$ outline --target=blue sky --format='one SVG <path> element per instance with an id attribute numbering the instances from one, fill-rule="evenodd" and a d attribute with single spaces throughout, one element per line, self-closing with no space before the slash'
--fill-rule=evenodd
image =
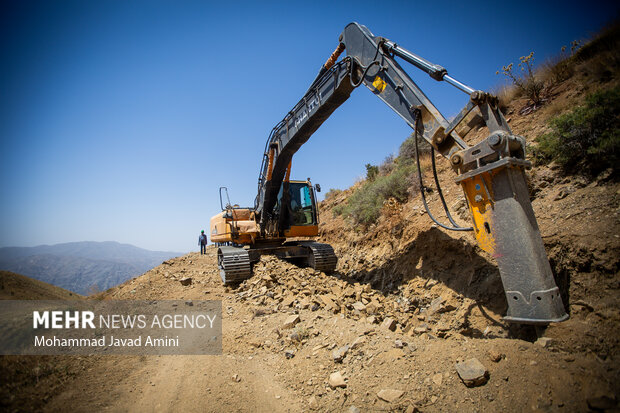
<path id="1" fill-rule="evenodd" d="M 125 242 L 149 249 L 183 251 L 196 250 L 197 234 L 219 210 L 218 186 L 228 186 L 233 203 L 253 204 L 262 152 L 270 130 L 303 95 L 322 63 L 337 45 L 339 33 L 352 20 L 447 69 L 450 75 L 477 89 L 490 90 L 503 81 L 495 71 L 534 50 L 537 64 L 558 53 L 561 46 L 590 36 L 619 14 L 614 2 L 557 2 L 451 2 L 377 1 L 250 2 L 124 1 L 90 1 L 2 2 L 0 21 L 0 246 L 29 246 L 84 240 Z M 406 124 L 362 86 L 315 134 L 294 158 L 292 176 L 322 184 L 323 189 L 348 187 L 364 174 L 364 163 L 379 163 L 411 133 Z M 446 117 L 456 114 L 468 99 L 465 95 L 448 85 L 428 79 L 424 73 L 402 64 Z"/>

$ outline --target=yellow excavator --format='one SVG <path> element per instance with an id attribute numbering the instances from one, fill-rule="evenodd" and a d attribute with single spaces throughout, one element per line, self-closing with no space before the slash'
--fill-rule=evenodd
<path id="1" fill-rule="evenodd" d="M 524 171 L 530 164 L 525 158 L 525 139 L 512 133 L 498 106 L 497 98 L 485 92 L 473 89 L 450 76 L 445 68 L 432 63 L 385 38 L 373 35 L 368 28 L 357 23 L 349 23 L 340 36 L 338 46 L 323 66 L 303 97 L 272 130 L 266 143 L 258 180 L 258 192 L 253 207 L 231 205 L 226 187 L 220 188 L 221 212 L 210 220 L 210 238 L 218 247 L 218 264 L 223 283 L 237 283 L 251 276 L 252 266 L 264 254 L 269 254 L 326 272 L 336 269 L 337 259 L 332 246 L 310 240 L 318 234 L 319 217 L 315 191 L 321 191 L 319 186 L 314 187 L 311 182 L 290 180 L 292 157 L 331 114 L 348 99 L 354 89 L 363 84 L 392 109 L 413 129 L 416 136 L 427 141 L 432 147 L 433 170 L 436 176 L 434 151 L 448 159 L 464 192 L 472 218 L 472 228 L 459 227 L 448 212 L 440 189 L 439 194 L 451 224 L 440 223 L 430 214 L 421 181 L 423 203 L 430 217 L 443 229 L 459 231 L 473 231 L 479 246 L 493 256 L 497 262 L 508 303 L 507 322 L 539 324 L 562 321 L 568 318 L 548 261 L 530 201 Z M 434 80 L 446 82 L 470 96 L 469 101 L 456 117 L 448 122 L 400 65 L 396 58 L 401 59 L 430 75 Z M 483 124 L 489 131 L 488 137 L 471 147 L 462 139 L 467 133 Z M 339 60 L 345 49 L 347 55 Z M 417 176 L 422 181 L 419 167 Z"/>

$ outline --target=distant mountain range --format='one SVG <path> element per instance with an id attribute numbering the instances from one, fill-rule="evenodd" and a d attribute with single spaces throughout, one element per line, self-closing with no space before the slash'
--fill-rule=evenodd
<path id="1" fill-rule="evenodd" d="M 10 247 L 0 248 L 0 270 L 7 270 L 46 282 L 80 294 L 86 294 L 98 290 L 104 290 L 124 282 L 149 270 L 170 258 L 182 255 L 181 253 L 145 250 L 128 244 L 122 244 L 115 242 L 74 242 L 54 245 L 43 245 L 35 247 Z"/>

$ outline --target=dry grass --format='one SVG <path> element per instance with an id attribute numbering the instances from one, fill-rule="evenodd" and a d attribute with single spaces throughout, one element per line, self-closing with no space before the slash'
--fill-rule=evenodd
<path id="1" fill-rule="evenodd" d="M 585 92 L 594 92 L 600 83 L 611 83 L 610 87 L 620 82 L 620 21 L 615 21 L 586 44 L 582 41 L 574 40 L 569 47 L 563 46 L 558 54 L 547 59 L 532 71 L 533 79 L 544 85 L 541 95 L 541 103 L 546 105 L 553 101 L 554 92 L 557 87 L 570 80 L 575 81 L 582 85 Z M 493 93 L 499 98 L 500 108 L 503 112 L 507 111 L 511 102 L 518 98 L 524 96 L 523 90 L 514 85 L 501 84 L 494 88 Z M 558 113 L 562 112 L 558 106 Z"/>
<path id="2" fill-rule="evenodd" d="M 426 171 L 430 171 L 432 167 L 432 158 L 430 153 L 420 154 L 420 167 L 424 176 Z"/>
<path id="3" fill-rule="evenodd" d="M 505 113 L 508 109 L 512 101 L 519 95 L 520 92 L 515 86 L 503 84 L 498 86 L 492 91 L 494 95 L 498 97 L 500 110 Z"/>

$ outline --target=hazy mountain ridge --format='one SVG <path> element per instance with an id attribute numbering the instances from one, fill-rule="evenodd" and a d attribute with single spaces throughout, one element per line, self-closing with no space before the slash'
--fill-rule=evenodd
<path id="1" fill-rule="evenodd" d="M 94 289 L 105 290 L 141 274 L 158 265 L 163 261 L 182 254 L 173 252 L 157 251 L 150 251 L 127 244 L 122 244 L 115 242 L 92 242 L 88 241 L 30 247 L 10 247 L 0 248 L 0 269 L 11 271 L 25 275 L 81 294 L 87 294 Z"/>

